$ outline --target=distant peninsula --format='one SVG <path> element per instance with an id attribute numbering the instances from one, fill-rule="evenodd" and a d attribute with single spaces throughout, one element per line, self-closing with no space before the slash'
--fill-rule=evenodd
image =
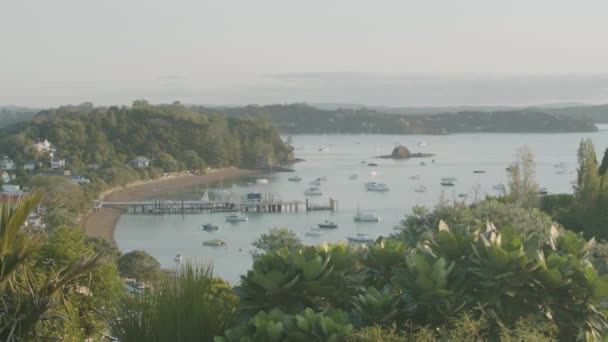
<path id="1" fill-rule="evenodd" d="M 429 115 L 411 115 L 389 114 L 370 109 L 321 109 L 305 104 L 291 104 L 289 105 L 277 105 L 259 106 L 198 108 L 207 112 L 212 111 L 239 116 L 250 116 L 267 118 L 282 134 L 431 134 L 480 133 L 552 133 L 575 132 L 595 132 L 597 128 L 589 118 L 581 118 L 539 111 L 538 109 L 519 109 L 495 111 L 466 111 Z"/>

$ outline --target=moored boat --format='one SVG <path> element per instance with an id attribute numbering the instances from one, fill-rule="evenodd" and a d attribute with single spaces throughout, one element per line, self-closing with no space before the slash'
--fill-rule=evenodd
<path id="1" fill-rule="evenodd" d="M 326 220 L 322 223 L 317 224 L 317 225 L 319 228 L 328 229 L 333 229 L 338 228 L 338 225 L 336 223 Z"/>
<path id="2" fill-rule="evenodd" d="M 428 189 L 424 186 L 419 186 L 414 188 L 414 191 L 420 193 L 428 191 L 426 190 Z"/>
<path id="3" fill-rule="evenodd" d="M 421 176 L 419 175 L 413 175 L 415 176 L 411 176 L 410 179 L 415 180 L 420 180 Z"/>
<path id="4" fill-rule="evenodd" d="M 484 170 L 473 170 L 473 173 L 480 174 L 486 173 L 486 171 Z"/>
<path id="5" fill-rule="evenodd" d="M 257 184 L 268 184 L 269 182 L 270 181 L 266 178 L 258 178 L 256 181 Z"/>
<path id="6" fill-rule="evenodd" d="M 376 163 L 371 162 L 366 165 L 372 167 L 378 166 L 378 164 Z"/>
<path id="7" fill-rule="evenodd" d="M 208 223 L 206 224 L 201 225 L 201 229 L 207 231 L 214 231 L 219 230 L 219 226 L 217 225 L 215 225 Z"/>
<path id="8" fill-rule="evenodd" d="M 303 193 L 307 196 L 319 196 L 323 194 L 321 190 L 320 189 L 315 187 L 312 187 L 308 189 Z"/>
<path id="9" fill-rule="evenodd" d="M 243 214 L 238 212 L 234 212 L 227 216 L 225 218 L 227 222 L 243 222 L 248 220 L 248 217 Z"/>
<path id="10" fill-rule="evenodd" d="M 215 247 L 226 246 L 227 244 L 226 242 L 220 239 L 213 239 L 211 240 L 202 241 L 204 242 L 202 244 L 206 246 L 211 246 Z"/>
<path id="11" fill-rule="evenodd" d="M 455 185 L 454 181 L 443 180 L 439 183 L 443 186 L 453 186 Z"/>
<path id="12" fill-rule="evenodd" d="M 380 216 L 375 213 L 364 213 L 360 211 L 359 205 L 358 204 L 357 210 L 357 214 L 353 217 L 355 222 L 379 222 L 380 220 Z"/>
<path id="13" fill-rule="evenodd" d="M 374 239 L 363 236 L 359 236 L 355 237 L 347 237 L 348 241 L 354 243 L 372 243 L 375 241 Z"/>
<path id="14" fill-rule="evenodd" d="M 370 182 L 365 184 L 365 187 L 367 191 L 385 192 L 390 190 L 390 189 L 387 184 L 374 182 Z"/>
<path id="15" fill-rule="evenodd" d="M 298 176 L 296 176 L 288 178 L 288 180 L 294 182 L 298 182 L 302 181 L 302 178 Z"/>

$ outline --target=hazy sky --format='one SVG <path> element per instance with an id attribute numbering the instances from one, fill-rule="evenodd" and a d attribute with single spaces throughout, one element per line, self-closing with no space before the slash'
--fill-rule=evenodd
<path id="1" fill-rule="evenodd" d="M 141 97 L 158 103 L 179 100 L 185 103 L 226 104 L 305 102 L 359 103 L 393 105 L 526 104 L 567 101 L 608 102 L 608 1 L 516 0 L 400 1 L 282 0 L 205 1 L 127 0 L 0 0 L 0 104 L 48 106 L 89 101 L 99 104 L 128 104 Z"/>

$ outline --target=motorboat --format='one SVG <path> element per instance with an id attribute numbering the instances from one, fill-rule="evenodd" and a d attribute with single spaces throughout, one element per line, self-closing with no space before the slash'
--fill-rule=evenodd
<path id="1" fill-rule="evenodd" d="M 211 246 L 215 247 L 226 246 L 227 244 L 226 242 L 220 239 L 213 239 L 211 240 L 202 241 L 204 242 L 202 244 L 206 246 Z"/>
<path id="2" fill-rule="evenodd" d="M 378 166 L 378 164 L 376 163 L 371 162 L 366 165 L 372 167 Z"/>
<path id="3" fill-rule="evenodd" d="M 454 186 L 455 184 L 455 182 L 454 181 L 442 180 L 441 183 L 442 186 Z"/>
<path id="4" fill-rule="evenodd" d="M 338 225 L 336 223 L 326 220 L 322 223 L 317 224 L 317 225 L 319 228 L 328 229 L 333 229 L 338 228 Z"/>
<path id="5" fill-rule="evenodd" d="M 268 184 L 269 182 L 270 181 L 266 178 L 258 178 L 256 181 L 257 184 Z"/>
<path id="6" fill-rule="evenodd" d="M 327 147 L 322 147 L 317 150 L 320 152 L 329 152 L 329 148 Z"/>
<path id="7" fill-rule="evenodd" d="M 364 213 L 360 211 L 359 205 L 358 204 L 357 210 L 357 214 L 353 217 L 355 222 L 379 222 L 380 220 L 380 216 L 379 216 L 375 213 Z"/>
<path id="8" fill-rule="evenodd" d="M 454 177 L 445 177 L 441 179 L 442 181 L 455 182 L 457 179 Z"/>
<path id="9" fill-rule="evenodd" d="M 461 198 L 467 197 L 466 193 L 459 193 L 458 197 L 459 196 Z"/>
<path id="10" fill-rule="evenodd" d="M 385 192 L 390 190 L 390 189 L 387 184 L 382 183 L 372 182 L 370 183 L 366 183 L 365 187 L 367 191 Z"/>
<path id="11" fill-rule="evenodd" d="M 355 180 L 358 178 L 358 174 L 352 174 L 348 177 L 350 178 L 348 179 Z"/>
<path id="12" fill-rule="evenodd" d="M 421 178 L 421 176 L 419 175 L 413 175 L 415 176 L 411 176 L 410 179 L 415 180 L 420 180 Z"/>
<path id="13" fill-rule="evenodd" d="M 487 172 L 484 170 L 473 170 L 473 173 L 478 174 L 482 174 Z"/>
<path id="14" fill-rule="evenodd" d="M 420 193 L 428 191 L 426 190 L 428 189 L 424 186 L 419 186 L 414 188 L 414 191 Z"/>
<path id="15" fill-rule="evenodd" d="M 234 212 L 229 215 L 225 217 L 226 221 L 229 222 L 243 222 L 248 220 L 248 217 L 241 213 L 237 212 Z"/>
<path id="16" fill-rule="evenodd" d="M 421 141 L 423 142 L 418 142 L 417 146 L 418 145 L 420 147 L 426 147 L 428 145 L 426 141 Z"/>
<path id="17" fill-rule="evenodd" d="M 201 225 L 201 229 L 207 231 L 214 231 L 219 230 L 219 226 L 217 225 L 215 225 L 208 223 L 206 224 Z"/>
<path id="18" fill-rule="evenodd" d="M 321 190 L 320 189 L 315 187 L 312 187 L 308 189 L 303 193 L 307 196 L 320 196 L 323 194 Z"/>
<path id="19" fill-rule="evenodd" d="M 322 178 L 318 178 L 310 182 L 310 185 L 314 185 L 319 186 L 324 182 Z"/>
<path id="20" fill-rule="evenodd" d="M 289 181 L 295 182 L 299 182 L 303 180 L 302 178 L 298 176 L 296 176 L 288 178 Z"/>
<path id="21" fill-rule="evenodd" d="M 355 237 L 347 237 L 348 241 L 354 243 L 373 243 L 375 240 L 371 238 L 363 236 L 359 236 Z"/>

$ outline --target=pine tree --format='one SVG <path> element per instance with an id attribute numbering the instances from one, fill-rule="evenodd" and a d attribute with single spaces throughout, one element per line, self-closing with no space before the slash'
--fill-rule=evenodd
<path id="1" fill-rule="evenodd" d="M 604 177 L 606 175 L 606 171 L 608 171 L 608 148 L 607 148 L 604 153 L 599 169 L 600 176 Z"/>
<path id="2" fill-rule="evenodd" d="M 579 206 L 588 209 L 594 209 L 597 205 L 598 197 L 600 192 L 601 182 L 594 146 L 591 139 L 585 139 L 581 141 L 578 151 L 578 159 L 579 163 L 577 184 L 575 187 L 575 197 Z"/>

